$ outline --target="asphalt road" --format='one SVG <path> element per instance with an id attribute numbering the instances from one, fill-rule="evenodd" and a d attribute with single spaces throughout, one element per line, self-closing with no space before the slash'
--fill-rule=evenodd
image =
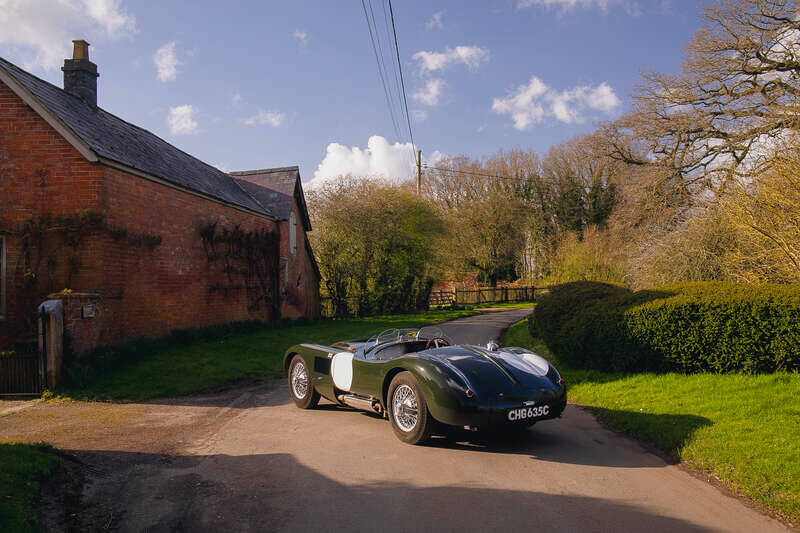
<path id="1" fill-rule="evenodd" d="M 316 410 L 297 410 L 283 381 L 244 386 L 214 395 L 167 400 L 152 404 L 69 404 L 58 410 L 44 403 L 0 418 L 0 439 L 45 440 L 74 451 L 89 469 L 84 498 L 88 506 L 82 518 L 85 528 L 125 531 L 470 531 L 665 531 L 786 531 L 783 525 L 641 448 L 637 443 L 601 427 L 589 413 L 569 405 L 562 419 L 544 422 L 518 434 L 486 437 L 457 431 L 423 446 L 407 446 L 395 438 L 387 421 L 371 415 L 323 403 Z M 500 330 L 524 316 L 524 311 L 512 310 L 473 317 L 445 325 L 445 332 L 457 342 L 481 342 L 498 338 Z"/>

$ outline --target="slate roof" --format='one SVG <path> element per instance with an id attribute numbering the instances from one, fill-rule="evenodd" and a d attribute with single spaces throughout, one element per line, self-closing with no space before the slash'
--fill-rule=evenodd
<path id="1" fill-rule="evenodd" d="M 297 199 L 303 225 L 306 231 L 311 231 L 311 227 L 304 196 L 298 166 L 241 171 L 230 173 L 242 187 L 280 220 L 287 220 L 291 212 L 293 198 Z"/>
<path id="2" fill-rule="evenodd" d="M 184 152 L 150 132 L 132 124 L 98 107 L 92 107 L 79 98 L 39 78 L 0 58 L 0 68 L 15 80 L 91 149 L 97 156 L 145 173 L 179 186 L 255 212 L 276 219 L 274 214 L 250 195 L 229 175 Z"/>

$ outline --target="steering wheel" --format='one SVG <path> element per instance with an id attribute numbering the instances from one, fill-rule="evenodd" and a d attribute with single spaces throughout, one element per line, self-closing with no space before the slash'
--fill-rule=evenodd
<path id="1" fill-rule="evenodd" d="M 434 344 L 435 348 L 439 348 L 440 346 L 440 340 L 443 346 L 449 346 L 449 342 L 445 339 L 441 337 L 434 337 L 430 339 L 429 339 L 426 344 L 425 349 L 427 349 L 432 345 L 430 344 Z"/>

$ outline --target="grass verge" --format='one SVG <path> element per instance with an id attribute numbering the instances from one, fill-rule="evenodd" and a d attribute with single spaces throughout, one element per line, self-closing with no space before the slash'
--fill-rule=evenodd
<path id="1" fill-rule="evenodd" d="M 143 400 L 157 397 L 181 395 L 213 388 L 233 380 L 251 377 L 283 377 L 282 358 L 289 346 L 300 343 L 328 344 L 340 340 L 362 338 L 381 330 L 392 328 L 418 327 L 479 313 L 473 310 L 437 310 L 423 313 L 380 316 L 357 319 L 325 320 L 283 324 L 244 334 L 233 334 L 221 339 L 180 344 L 158 348 L 106 373 L 93 378 L 79 388 L 59 388 L 55 396 L 67 399 L 126 400 Z"/>
<path id="2" fill-rule="evenodd" d="M 42 481 L 51 474 L 61 459 L 53 448 L 45 444 L 29 445 L 0 443 L 0 531 L 17 532 L 39 531 L 40 527 L 37 514 L 37 505 Z"/>
<path id="3" fill-rule="evenodd" d="M 527 347 L 548 358 L 558 369 L 568 384 L 570 401 L 589 407 L 602 421 L 639 439 L 686 463 L 715 477 L 732 490 L 760 503 L 797 524 L 800 520 L 800 374 L 781 373 L 757 376 L 734 374 L 618 374 L 569 368 L 553 358 L 542 341 L 531 337 L 524 320 L 508 329 L 503 344 Z"/>

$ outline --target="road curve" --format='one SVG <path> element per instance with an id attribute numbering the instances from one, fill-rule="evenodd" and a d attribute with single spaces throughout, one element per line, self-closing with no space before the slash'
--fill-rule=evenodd
<path id="1" fill-rule="evenodd" d="M 459 433 L 436 439 L 428 446 L 407 446 L 396 439 L 385 419 L 329 405 L 303 412 L 290 403 L 287 388 L 282 383 L 257 394 L 252 405 L 226 424 L 210 441 L 189 450 L 185 463 L 160 471 L 155 479 L 140 479 L 138 495 L 164 493 L 170 484 L 185 484 L 191 498 L 183 504 L 179 524 L 187 530 L 240 531 L 276 530 L 281 531 L 664 531 L 786 531 L 782 525 L 646 451 L 632 441 L 600 426 L 588 412 L 569 405 L 562 419 L 541 423 L 519 435 L 494 438 Z M 458 342 L 485 342 L 527 314 L 525 310 L 494 312 L 450 322 L 442 328 Z M 138 499 L 128 518 L 138 511 L 143 521 L 131 520 L 132 528 L 160 526 L 153 521 L 151 501 Z"/>

